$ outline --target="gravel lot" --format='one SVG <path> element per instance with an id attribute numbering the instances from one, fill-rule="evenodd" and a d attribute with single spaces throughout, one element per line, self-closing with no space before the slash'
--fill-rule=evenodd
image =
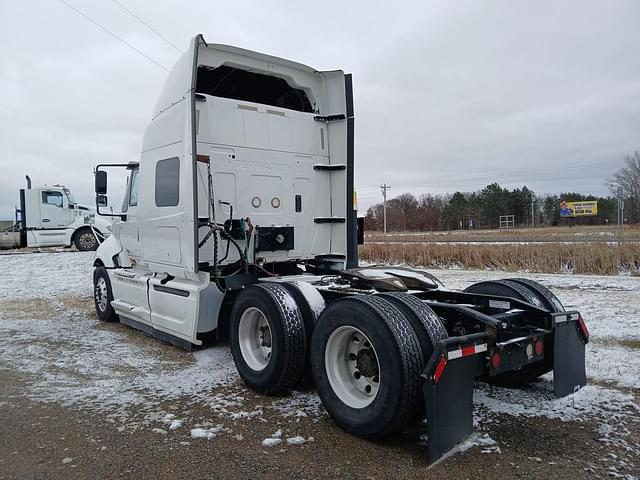
<path id="1" fill-rule="evenodd" d="M 590 385 L 571 397 L 554 399 L 549 377 L 523 390 L 495 389 L 479 383 L 474 397 L 476 433 L 457 454 L 430 468 L 424 459 L 425 426 L 417 425 L 399 435 L 380 442 L 370 442 L 347 435 L 332 423 L 312 389 L 280 397 L 262 397 L 246 389 L 237 375 L 226 344 L 215 344 L 194 353 L 184 352 L 119 324 L 98 323 L 93 311 L 91 276 L 93 253 L 40 253 L 0 256 L 0 426 L 0 478 L 246 478 L 329 478 L 471 478 L 479 475 L 497 478 L 592 478 L 596 477 L 639 478 L 640 452 L 640 278 L 561 275 L 520 275 L 540 281 L 554 290 L 566 306 L 579 308 L 587 320 L 593 338 L 586 351 Z M 448 287 L 460 288 L 478 280 L 511 276 L 497 272 L 443 270 L 435 272 Z"/>

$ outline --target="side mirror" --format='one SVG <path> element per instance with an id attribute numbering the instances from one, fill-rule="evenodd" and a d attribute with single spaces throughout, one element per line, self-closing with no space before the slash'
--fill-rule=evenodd
<path id="1" fill-rule="evenodd" d="M 108 205 L 108 200 L 106 195 L 102 195 L 102 194 L 96 196 L 96 205 L 99 207 L 107 207 Z"/>
<path id="2" fill-rule="evenodd" d="M 95 174 L 95 192 L 98 196 L 102 196 L 106 195 L 107 191 L 107 173 L 101 170 L 97 170 Z M 105 199 L 106 202 L 106 196 Z"/>

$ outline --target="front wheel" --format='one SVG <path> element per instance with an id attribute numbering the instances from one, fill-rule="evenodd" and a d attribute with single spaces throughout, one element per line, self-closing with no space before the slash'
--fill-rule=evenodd
<path id="1" fill-rule="evenodd" d="M 73 242 L 76 248 L 80 251 L 94 251 L 98 248 L 99 244 L 98 240 L 96 236 L 93 231 L 89 228 L 82 228 L 75 234 Z"/>
<path id="2" fill-rule="evenodd" d="M 110 322 L 115 322 L 119 320 L 118 316 L 111 305 L 114 298 L 108 274 L 105 268 L 100 266 L 95 268 L 93 277 L 94 281 L 94 300 L 97 316 L 101 321 Z"/>

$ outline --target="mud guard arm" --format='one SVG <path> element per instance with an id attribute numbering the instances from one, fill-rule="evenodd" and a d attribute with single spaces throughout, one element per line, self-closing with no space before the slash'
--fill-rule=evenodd
<path id="1" fill-rule="evenodd" d="M 422 375 L 425 379 L 423 390 L 427 422 L 428 444 L 428 463 L 434 462 L 471 434 L 473 430 L 473 390 L 475 377 L 481 373 L 483 356 L 477 355 L 487 351 L 487 333 L 479 333 L 466 336 L 448 338 L 438 343 Z"/>

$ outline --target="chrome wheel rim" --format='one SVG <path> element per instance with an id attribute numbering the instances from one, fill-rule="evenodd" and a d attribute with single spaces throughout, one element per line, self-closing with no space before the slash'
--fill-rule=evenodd
<path id="1" fill-rule="evenodd" d="M 95 246 L 96 242 L 96 238 L 95 237 L 92 233 L 86 232 L 82 233 L 79 237 L 79 242 L 80 246 L 84 249 L 91 249 Z"/>
<path id="2" fill-rule="evenodd" d="M 106 280 L 101 276 L 96 283 L 95 291 L 95 295 L 96 303 L 100 311 L 102 312 L 106 311 L 108 299 Z"/>
<path id="3" fill-rule="evenodd" d="M 243 313 L 240 319 L 238 329 L 238 336 L 241 353 L 246 364 L 254 371 L 260 371 L 265 369 L 270 362 L 272 350 L 272 333 L 269 324 L 265 315 L 261 310 L 255 307 L 249 307 Z"/>
<path id="4" fill-rule="evenodd" d="M 381 373 L 378 357 L 373 344 L 367 336 L 358 328 L 351 326 L 343 326 L 336 329 L 330 336 L 327 342 L 325 352 L 325 368 L 329 382 L 333 391 L 342 402 L 350 407 L 358 409 L 366 407 L 374 401 L 380 388 L 381 380 Z"/>

